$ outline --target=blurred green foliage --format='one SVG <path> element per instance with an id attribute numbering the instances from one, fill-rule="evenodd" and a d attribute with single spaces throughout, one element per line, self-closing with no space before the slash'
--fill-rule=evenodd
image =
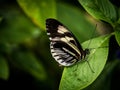
<path id="1" fill-rule="evenodd" d="M 119 75 L 120 75 L 120 44 L 120 14 L 119 1 L 99 0 L 77 0 L 79 1 L 73 0 L 28 0 L 30 1 L 24 0 L 0 0 L 0 84 L 1 88 L 7 89 L 7 88 L 11 89 L 15 89 L 16 86 L 20 89 L 28 89 L 41 90 L 39 89 L 46 90 L 82 90 L 80 89 L 87 90 L 111 90 L 119 89 L 119 83 L 115 80 L 119 81 L 120 79 Z M 59 67 L 58 63 L 52 58 L 49 47 L 49 42 L 48 37 L 45 30 L 45 20 L 48 18 L 54 18 L 60 21 L 71 30 L 78 40 L 82 44 L 83 48 L 89 48 L 93 49 L 88 58 L 90 64 L 94 71 L 94 73 L 91 72 L 89 67 L 88 67 L 87 63 L 83 62 L 78 63 L 71 67 Z M 96 33 L 93 34 L 94 30 Z M 95 27 L 97 23 L 97 27 Z M 99 36 L 103 35 L 105 36 Z"/>

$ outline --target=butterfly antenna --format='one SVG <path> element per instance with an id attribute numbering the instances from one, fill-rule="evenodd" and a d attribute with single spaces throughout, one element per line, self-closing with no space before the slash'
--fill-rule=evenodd
<path id="1" fill-rule="evenodd" d="M 91 67 L 91 66 L 88 60 L 86 60 L 89 67 L 91 69 L 92 73 L 95 73 Z"/>
<path id="2" fill-rule="evenodd" d="M 96 23 L 95 29 L 93 31 L 90 39 L 92 39 L 94 35 L 95 31 L 97 27 L 97 25 Z M 93 73 L 95 73 L 91 67 L 91 66 L 88 60 L 86 60 L 89 67 Z M 88 48 L 92 41 L 93 40 L 90 40 L 87 47 Z"/>

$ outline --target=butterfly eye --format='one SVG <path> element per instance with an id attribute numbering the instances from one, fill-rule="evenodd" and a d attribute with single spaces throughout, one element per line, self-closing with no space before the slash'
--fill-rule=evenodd
<path id="1" fill-rule="evenodd" d="M 86 54 L 90 54 L 90 53 L 89 49 L 85 49 L 84 51 Z"/>

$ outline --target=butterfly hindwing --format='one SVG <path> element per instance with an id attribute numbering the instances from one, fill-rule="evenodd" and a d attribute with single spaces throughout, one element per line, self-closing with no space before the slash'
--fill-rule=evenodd
<path id="1" fill-rule="evenodd" d="M 71 32 L 69 31 L 68 30 L 65 26 L 56 20 L 54 19 L 47 19 L 46 22 L 47 35 L 49 36 L 50 42 L 50 47 L 52 55 L 57 62 L 61 65 L 65 66 L 69 66 L 72 65 L 84 57 L 84 52 L 81 46 L 77 40 Z"/>

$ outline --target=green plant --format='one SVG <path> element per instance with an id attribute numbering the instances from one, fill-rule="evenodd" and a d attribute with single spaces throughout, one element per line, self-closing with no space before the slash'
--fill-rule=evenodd
<path id="1" fill-rule="evenodd" d="M 56 0 L 25 0 L 9 1 L 5 0 L 0 2 L 0 78 L 9 82 L 9 80 L 13 79 L 12 72 L 19 73 L 21 75 L 15 74 L 20 78 L 24 80 L 28 79 L 27 83 L 34 82 L 33 86 L 37 89 L 43 89 L 54 90 L 59 88 L 59 90 L 82 90 L 80 89 L 87 90 L 111 90 L 114 86 L 119 87 L 115 83 L 111 88 L 111 81 L 115 80 L 116 73 L 120 72 L 119 62 L 120 56 L 120 48 L 119 50 L 120 42 L 120 11 L 118 5 L 114 4 L 115 2 L 107 0 L 79 0 L 79 2 L 71 0 L 70 3 L 66 1 L 58 0 L 59 2 L 58 4 Z M 55 60 L 51 56 L 49 48 L 49 41 L 45 29 L 45 20 L 48 18 L 55 18 L 60 21 L 71 30 L 78 40 L 79 42 L 83 42 L 82 45 L 84 49 L 89 48 L 91 52 L 86 59 L 89 61 L 90 65 L 94 72 L 94 74 L 90 69 L 86 61 L 76 63 L 78 64 L 68 67 L 59 67 Z M 100 24 L 97 24 L 97 33 L 92 40 L 91 37 L 95 29 L 95 25 L 98 21 Z M 110 32 L 103 36 L 104 32 L 100 37 L 100 32 L 104 30 L 105 33 Z M 27 77 L 22 77 L 21 72 L 25 76 Z M 91 18 L 95 18 L 93 23 Z M 101 24 L 103 29 L 99 28 Z M 18 83 L 18 86 L 21 86 L 21 83 Z M 72 4 L 75 2 L 78 4 Z M 110 25 L 106 27 L 102 26 Z M 25 86 L 31 88 L 29 84 L 29 86 Z M 83 8 L 86 10 L 84 12 Z M 30 82 L 28 77 L 30 77 Z M 62 73 L 62 77 L 61 78 L 61 73 Z M 81 5 L 82 7 L 80 7 L 80 3 Z M 91 16 L 87 15 L 90 14 Z M 11 85 L 13 84 L 8 83 Z"/>

